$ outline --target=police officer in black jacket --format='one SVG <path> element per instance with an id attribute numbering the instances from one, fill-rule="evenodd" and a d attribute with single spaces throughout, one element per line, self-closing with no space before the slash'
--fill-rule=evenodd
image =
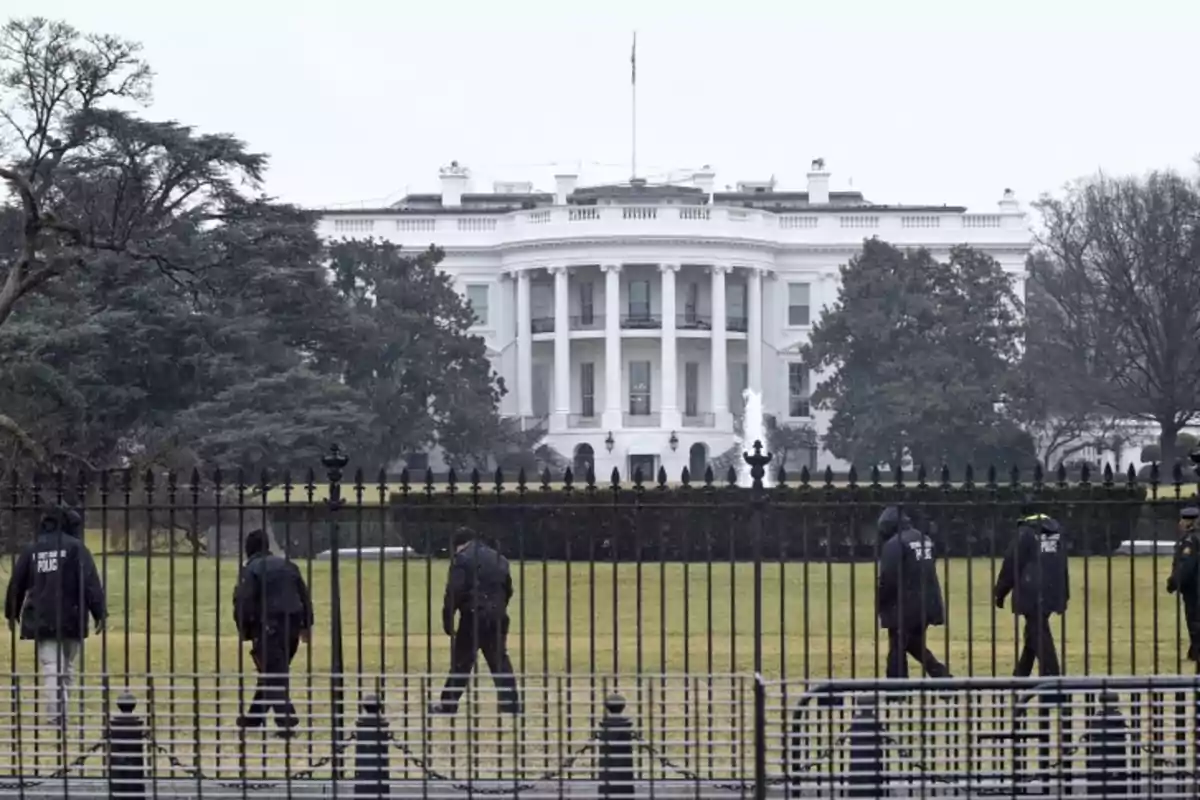
<path id="1" fill-rule="evenodd" d="M 483 653 L 498 691 L 501 712 L 521 714 L 521 705 L 506 642 L 509 629 L 508 604 L 514 594 L 509 562 L 497 550 L 466 529 L 461 529 L 455 539 L 455 548 L 444 598 L 443 627 L 446 634 L 452 637 L 451 668 L 439 701 L 430 710 L 436 714 L 454 714 L 476 663 L 477 653 Z M 456 612 L 459 626 L 454 625 Z"/>
<path id="2" fill-rule="evenodd" d="M 1025 619 L 1024 644 L 1014 670 L 1015 677 L 1029 677 L 1036 659 L 1041 676 L 1056 676 L 1062 673 L 1049 621 L 1052 614 L 1065 614 L 1069 600 L 1069 562 L 1059 523 L 1050 516 L 1036 512 L 1027 502 L 1023 507 L 1016 537 L 1006 553 L 994 590 L 995 605 L 1002 609 L 1008 595 L 1012 594 L 1012 611 Z"/>
<path id="3" fill-rule="evenodd" d="M 19 617 L 22 640 L 33 640 L 46 694 L 46 707 L 53 724 L 62 725 L 65 721 L 67 690 L 73 683 L 83 641 L 88 635 L 88 614 L 93 618 L 97 633 L 104 629 L 107 615 L 105 595 L 92 555 L 81 540 L 83 530 L 82 515 L 73 508 L 53 508 L 41 518 L 37 539 L 25 548 L 16 561 L 6 592 L 5 614 L 10 630 L 15 629 Z"/>
<path id="4" fill-rule="evenodd" d="M 259 529 L 247 534 L 244 546 L 247 560 L 241 571 L 234 599 L 235 621 L 242 640 L 252 642 L 251 655 L 259 675 L 255 694 L 248 711 L 238 719 L 241 727 L 258 727 L 264 724 L 267 712 L 274 709 L 277 724 L 286 737 L 299 722 L 289 695 L 289 678 L 290 664 L 297 651 L 301 640 L 308 641 L 313 623 L 313 613 L 309 592 L 298 567 L 291 561 L 270 553 L 266 535 Z"/>
<path id="5" fill-rule="evenodd" d="M 1200 532 L 1197 528 L 1200 517 L 1200 508 L 1189 506 L 1180 510 L 1178 526 L 1180 537 L 1175 546 L 1171 574 L 1166 585 L 1168 593 L 1178 593 L 1184 612 L 1189 639 L 1188 659 L 1197 663 L 1197 672 L 1200 673 Z"/>
<path id="6" fill-rule="evenodd" d="M 951 677 L 947 667 L 937 660 L 926 644 L 928 627 L 945 624 L 944 607 L 932 540 L 914 527 L 911 518 L 896 506 L 885 508 L 876 525 L 884 542 L 881 551 L 878 580 L 877 607 L 881 626 L 889 632 L 889 646 L 887 676 L 893 678 L 908 678 L 907 655 L 911 655 L 920 662 L 929 678 Z"/>

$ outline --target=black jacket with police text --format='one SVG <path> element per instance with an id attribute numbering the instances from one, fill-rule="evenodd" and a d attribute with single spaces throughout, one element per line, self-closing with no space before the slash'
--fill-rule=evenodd
<path id="1" fill-rule="evenodd" d="M 88 632 L 88 615 L 98 622 L 107 618 L 105 593 L 91 553 L 77 537 L 61 531 L 44 532 L 18 556 L 6 593 L 5 615 L 8 620 L 21 619 L 21 638 L 29 640 L 52 639 L 66 640 L 87 638 Z"/>
<path id="2" fill-rule="evenodd" d="M 297 631 L 311 629 L 314 619 L 309 591 L 297 565 L 282 557 L 268 553 L 251 556 L 241 570 L 234 596 L 234 617 L 241 639 L 249 641 L 257 637 L 265 629 L 290 625 Z"/>
<path id="3" fill-rule="evenodd" d="M 877 593 L 877 606 L 881 628 L 912 630 L 945 623 L 945 613 L 932 540 L 914 527 L 907 526 L 889 538 L 881 548 Z"/>
<path id="4" fill-rule="evenodd" d="M 1042 616 L 1065 613 L 1070 598 L 1069 581 L 1069 561 L 1059 524 L 1052 518 L 1045 515 L 1036 515 L 1021 519 L 1016 537 L 1005 555 L 994 590 L 997 601 L 1002 602 L 1012 593 L 1012 613 L 1024 616 Z"/>
<path id="5" fill-rule="evenodd" d="M 1168 589 L 1177 592 L 1184 609 L 1187 626 L 1194 643 L 1200 638 L 1200 533 L 1191 530 L 1180 537 L 1175 546 L 1171 573 L 1168 583 Z"/>
<path id="6" fill-rule="evenodd" d="M 447 633 L 452 632 L 455 612 L 459 612 L 464 617 L 472 616 L 481 620 L 499 621 L 505 619 L 507 606 L 513 595 L 513 586 L 508 560 L 494 549 L 479 541 L 472 541 L 453 557 L 445 593 L 443 611 L 443 626 Z"/>

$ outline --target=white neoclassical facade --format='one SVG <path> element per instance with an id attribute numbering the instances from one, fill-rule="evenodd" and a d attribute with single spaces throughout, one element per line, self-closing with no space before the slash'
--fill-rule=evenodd
<path id="1" fill-rule="evenodd" d="M 805 192 L 780 190 L 771 182 L 738 184 L 735 190 L 714 191 L 714 172 L 701 169 L 683 185 L 652 185 L 636 180 L 620 185 L 580 186 L 576 175 L 557 175 L 555 192 L 538 192 L 528 183 L 496 184 L 491 192 L 473 192 L 468 171 L 455 163 L 441 170 L 441 194 L 410 195 L 389 208 L 322 211 L 320 233 L 328 239 L 378 237 L 417 251 L 434 244 L 446 250 L 443 266 L 476 310 L 477 329 L 508 388 L 501 411 L 546 430 L 545 442 L 576 464 L 591 462 L 602 480 L 615 465 L 626 476 L 639 467 L 648 478 L 663 466 L 673 481 L 687 465 L 695 472 L 735 443 L 734 423 L 746 387 L 762 393 L 765 410 L 787 425 L 808 425 L 823 433 L 829 414 L 809 406 L 810 391 L 821 378 L 800 361 L 798 352 L 823 308 L 836 302 L 840 266 L 859 250 L 865 237 L 877 237 L 902 247 L 925 247 L 941 258 L 955 245 L 967 244 L 990 253 L 1012 275 L 1023 294 L 1026 257 L 1033 241 L 1026 216 L 1007 189 L 995 210 L 981 214 L 946 205 L 910 206 L 871 204 L 858 192 L 830 192 L 830 175 L 821 160 L 813 162 Z M 826 453 L 812 453 L 813 465 L 844 467 Z"/>

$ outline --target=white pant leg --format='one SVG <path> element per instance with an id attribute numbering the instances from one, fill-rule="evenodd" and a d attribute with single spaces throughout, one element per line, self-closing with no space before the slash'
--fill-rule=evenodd
<path id="1" fill-rule="evenodd" d="M 66 708 L 67 692 L 73 684 L 76 670 L 76 661 L 79 655 L 82 643 L 78 640 L 45 639 L 36 642 L 36 653 L 43 679 L 44 703 L 48 716 L 53 719 L 58 719 L 65 714 Z"/>

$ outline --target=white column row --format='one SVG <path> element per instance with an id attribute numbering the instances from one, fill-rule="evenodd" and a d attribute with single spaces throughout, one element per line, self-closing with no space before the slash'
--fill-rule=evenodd
<path id="1" fill-rule="evenodd" d="M 622 428 L 623 401 L 620 290 L 620 264 L 602 265 L 605 276 L 605 382 L 602 426 L 607 429 Z M 681 426 L 677 379 L 676 278 L 680 264 L 660 264 L 662 301 L 661 354 L 662 395 L 660 410 L 662 426 L 674 429 Z M 549 270 L 554 279 L 554 311 L 553 430 L 566 430 L 570 411 L 570 369 L 569 280 L 567 267 L 555 266 Z M 726 277 L 732 267 L 719 263 L 710 268 L 712 303 L 711 340 L 711 382 L 713 411 L 717 428 L 727 428 L 733 421 L 728 403 L 727 356 Z M 532 355 L 530 273 L 526 270 L 517 273 L 517 381 L 518 411 L 521 416 L 532 416 Z M 747 345 L 749 387 L 762 392 L 762 272 L 752 267 L 748 272 Z"/>

